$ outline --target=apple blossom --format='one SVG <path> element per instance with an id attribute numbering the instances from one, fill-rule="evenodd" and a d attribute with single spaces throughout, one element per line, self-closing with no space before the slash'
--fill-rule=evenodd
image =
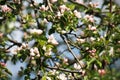
<path id="1" fill-rule="evenodd" d="M 84 18 L 89 21 L 93 23 L 94 21 L 94 19 L 93 15 L 85 15 L 85 17 Z"/>
<path id="2" fill-rule="evenodd" d="M 54 45 L 58 45 L 58 43 L 55 39 L 53 35 L 50 35 L 48 38 L 48 43 L 50 43 Z"/>
<path id="3" fill-rule="evenodd" d="M 89 30 L 96 31 L 97 30 L 95 26 L 89 25 L 88 26 Z"/>
<path id="4" fill-rule="evenodd" d="M 42 5 L 40 8 L 41 11 L 47 11 L 48 9 L 49 8 L 44 6 L 46 5 Z"/>
<path id="5" fill-rule="evenodd" d="M 81 13 L 76 10 L 74 10 L 74 14 L 77 18 L 81 18 Z"/>
<path id="6" fill-rule="evenodd" d="M 6 66 L 6 63 L 2 62 L 0 62 L 0 65 L 5 66 Z"/>
<path id="7" fill-rule="evenodd" d="M 23 49 L 28 47 L 28 44 L 24 43 L 23 42 L 21 47 L 23 48 Z"/>
<path id="8" fill-rule="evenodd" d="M 32 47 L 30 50 L 30 54 L 31 56 L 35 56 L 34 49 Z"/>
<path id="9" fill-rule="evenodd" d="M 96 38 L 92 37 L 90 37 L 90 41 L 92 42 L 96 40 Z"/>
<path id="10" fill-rule="evenodd" d="M 63 17 L 63 14 L 59 11 L 58 10 L 57 15 L 57 16 L 59 20 L 62 15 Z"/>
<path id="11" fill-rule="evenodd" d="M 79 64 L 75 63 L 74 64 L 74 68 L 78 70 L 82 69 L 81 68 L 81 66 Z"/>
<path id="12" fill-rule="evenodd" d="M 58 77 L 58 79 L 63 80 L 67 80 L 67 78 L 65 74 L 61 73 Z"/>
<path id="13" fill-rule="evenodd" d="M 89 2 L 91 3 L 88 4 L 92 7 L 96 8 L 98 5 L 98 3 Z"/>
<path id="14" fill-rule="evenodd" d="M 76 40 L 81 43 L 83 43 L 87 40 L 84 39 L 81 39 L 77 38 Z"/>
<path id="15" fill-rule="evenodd" d="M 49 80 L 53 80 L 51 78 L 47 76 L 46 79 Z"/>
<path id="16" fill-rule="evenodd" d="M 55 70 L 51 70 L 49 71 L 51 75 L 55 75 L 57 71 Z"/>
<path id="17" fill-rule="evenodd" d="M 44 32 L 40 29 L 37 29 L 33 28 L 35 29 L 31 29 L 28 31 L 32 34 L 37 33 L 35 34 L 39 34 L 39 35 L 43 33 Z"/>
<path id="18" fill-rule="evenodd" d="M 65 6 L 67 5 L 61 5 L 59 8 L 61 13 L 64 13 L 66 11 L 71 10 Z"/>
<path id="19" fill-rule="evenodd" d="M 1 8 L 3 12 L 10 12 L 11 11 L 11 7 L 10 9 L 7 5 L 2 5 Z"/>
<path id="20" fill-rule="evenodd" d="M 31 56 L 35 56 L 35 55 L 39 57 L 40 57 L 39 51 L 37 47 L 32 48 L 30 50 L 30 54 Z"/>
<path id="21" fill-rule="evenodd" d="M 103 69 L 99 69 L 98 72 L 101 76 L 105 75 L 106 73 L 107 72 Z"/>

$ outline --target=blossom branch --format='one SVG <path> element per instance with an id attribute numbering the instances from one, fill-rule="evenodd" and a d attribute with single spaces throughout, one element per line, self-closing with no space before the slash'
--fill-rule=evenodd
<path id="1" fill-rule="evenodd" d="M 58 70 L 71 73 L 78 73 L 82 74 L 83 73 L 79 71 L 75 71 L 66 69 L 55 67 L 46 66 L 46 68 Z"/>
<path id="2" fill-rule="evenodd" d="M 112 0 L 110 0 L 110 14 L 112 11 Z"/>
<path id="3" fill-rule="evenodd" d="M 66 44 L 68 48 L 68 49 L 74 57 L 77 62 L 78 62 L 80 66 L 82 66 L 80 62 L 79 61 L 79 60 L 76 56 L 74 52 L 72 51 L 68 42 L 64 37 L 65 36 L 61 35 L 62 38 Z"/>
<path id="4" fill-rule="evenodd" d="M 47 0 L 48 6 L 49 7 L 51 12 L 53 12 L 52 7 L 51 9 L 51 4 L 49 0 Z"/>
<path id="5" fill-rule="evenodd" d="M 16 45 L 21 46 L 23 44 L 21 43 L 20 43 L 14 40 L 10 39 L 8 40 L 14 44 L 10 46 L 7 48 L 7 50 Z"/>

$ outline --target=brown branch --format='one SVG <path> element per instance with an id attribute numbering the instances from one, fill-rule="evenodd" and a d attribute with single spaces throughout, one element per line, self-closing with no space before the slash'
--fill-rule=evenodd
<path id="1" fill-rule="evenodd" d="M 68 48 L 68 49 L 71 53 L 75 59 L 79 64 L 81 67 L 82 65 L 77 57 L 73 51 L 72 51 L 68 42 L 64 37 L 63 35 L 60 35 L 66 44 Z"/>
<path id="2" fill-rule="evenodd" d="M 73 0 L 67 0 L 70 2 L 74 4 L 76 4 L 82 6 L 83 6 L 83 7 L 88 9 L 88 7 L 86 5 L 76 2 Z"/>
<path id="3" fill-rule="evenodd" d="M 16 45 L 19 46 L 23 45 L 21 44 L 23 43 L 20 43 L 14 40 L 10 39 L 8 40 L 12 43 L 14 44 L 12 45 L 10 45 L 6 50 L 10 49 L 11 48 Z"/>
<path id="4" fill-rule="evenodd" d="M 109 10 L 111 14 L 112 12 L 112 0 L 110 0 L 110 10 Z"/>
<path id="5" fill-rule="evenodd" d="M 53 12 L 50 1 L 48 0 L 47 1 L 48 7 L 49 7 L 51 12 Z"/>
<path id="6" fill-rule="evenodd" d="M 71 73 L 77 73 L 81 74 L 83 73 L 79 71 L 75 71 L 66 69 L 55 67 L 45 66 L 46 68 L 58 70 Z"/>

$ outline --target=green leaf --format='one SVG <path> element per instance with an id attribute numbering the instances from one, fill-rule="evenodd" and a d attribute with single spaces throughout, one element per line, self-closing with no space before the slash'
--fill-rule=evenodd
<path id="1" fill-rule="evenodd" d="M 65 5 L 70 8 L 72 11 L 75 7 L 75 5 L 71 4 L 70 5 L 69 3 Z"/>
<path id="2" fill-rule="evenodd" d="M 102 63 L 98 60 L 96 60 L 97 64 L 101 67 L 102 67 Z"/>
<path id="3" fill-rule="evenodd" d="M 42 80 L 47 80 L 46 76 L 45 74 L 42 78 Z"/>
<path id="4" fill-rule="evenodd" d="M 39 44 L 40 46 L 44 46 L 46 43 L 46 41 L 44 40 L 39 40 Z"/>

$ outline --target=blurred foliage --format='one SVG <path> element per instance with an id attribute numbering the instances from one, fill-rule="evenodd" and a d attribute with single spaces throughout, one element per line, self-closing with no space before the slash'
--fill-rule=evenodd
<path id="1" fill-rule="evenodd" d="M 15 64 L 19 61 L 27 63 L 26 68 L 21 67 L 21 70 L 18 72 L 19 76 L 25 76 L 23 80 L 31 80 L 31 76 L 33 72 L 35 74 L 35 78 L 33 80 L 63 80 L 60 75 L 64 76 L 62 78 L 67 77 L 68 80 L 118 80 L 120 77 L 120 72 L 116 72 L 118 71 L 110 66 L 115 63 L 116 59 L 120 58 L 120 20 L 119 22 L 120 14 L 120 10 L 119 6 L 109 1 L 104 1 L 104 3 L 101 8 L 95 7 L 99 4 L 95 3 L 91 3 L 87 0 L 83 3 L 76 2 L 73 0 L 68 0 L 66 3 L 65 0 L 59 0 L 55 2 L 53 1 L 55 0 L 43 0 L 43 3 L 38 3 L 33 0 L 0 0 L 0 9 L 1 7 L 0 14 L 0 80 L 8 80 L 12 76 L 11 72 L 7 69 L 5 64 L 9 60 L 10 60 Z M 56 33 L 60 35 L 68 49 L 66 50 L 69 52 L 74 56 L 73 51 L 74 48 L 79 49 L 81 53 L 82 59 L 77 59 L 81 61 L 82 61 L 83 67 L 80 64 L 79 67 L 81 66 L 81 69 L 75 69 L 74 66 L 75 63 L 82 63 L 76 61 L 70 62 L 72 63 L 66 62 L 64 60 L 64 56 L 62 55 L 64 52 L 60 54 L 61 53 L 57 51 L 57 46 L 63 45 L 60 43 L 56 46 L 55 43 L 50 43 L 48 40 L 50 36 L 51 35 L 55 33 Z M 16 30 L 21 30 L 24 34 L 23 39 L 22 37 L 23 43 L 20 43 L 12 38 L 11 33 Z M 35 29 L 42 30 L 41 35 L 36 32 L 31 34 L 29 29 Z M 17 49 L 16 52 L 17 53 L 9 51 L 13 46 L 17 46 L 20 50 Z M 24 43 L 28 44 L 28 43 L 33 40 L 36 42 L 31 46 L 26 46 L 22 44 Z M 38 50 L 38 53 L 36 49 L 35 55 L 31 53 L 31 47 L 33 50 L 36 46 Z M 68 36 L 72 35 L 75 37 L 75 41 L 74 41 Z M 96 18 L 100 18 L 100 22 L 98 24 Z M 105 11 L 102 10 L 103 6 L 106 6 Z M 77 34 L 78 33 L 80 29 L 83 33 Z M 50 27 L 49 23 L 51 23 L 52 24 L 50 29 L 47 29 Z M 75 10 L 78 10 L 78 15 L 77 12 L 75 14 Z M 9 7 L 10 11 L 7 11 Z M 78 17 L 80 14 L 81 18 Z M 8 7 L 3 7 L 5 5 Z M 106 71 L 104 72 L 99 72 L 101 71 Z M 79 71 L 80 72 L 75 72 L 75 71 Z M 27 5 L 24 4 L 26 3 Z M 54 72 L 55 69 L 55 74 Z M 47 79 L 50 78 L 52 79 Z"/>

